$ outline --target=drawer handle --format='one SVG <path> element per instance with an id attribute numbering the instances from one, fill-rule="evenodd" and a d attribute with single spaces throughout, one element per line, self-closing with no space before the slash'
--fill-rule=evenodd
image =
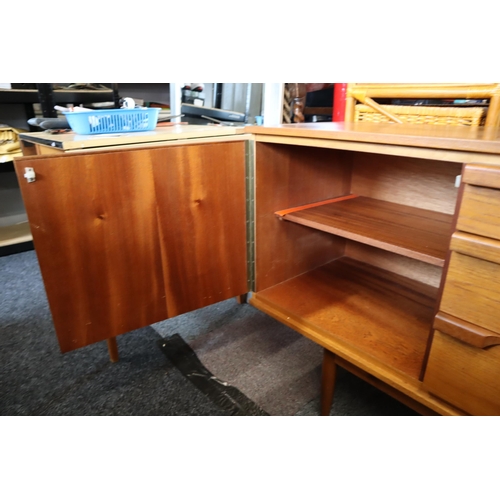
<path id="1" fill-rule="evenodd" d="M 491 262 L 500 264 L 500 242 L 492 239 L 481 236 L 473 235 L 461 231 L 457 231 L 452 236 L 450 245 L 450 249 L 459 253 Z"/>
<path id="2" fill-rule="evenodd" d="M 464 173 L 462 181 L 467 184 L 477 185 L 487 187 L 499 189 L 500 187 L 500 168 L 496 166 L 484 165 L 466 165 L 464 169 Z"/>
<path id="3" fill-rule="evenodd" d="M 495 345 L 500 345 L 500 335 L 478 326 L 440 311 L 436 314 L 433 325 L 433 328 L 451 336 L 472 346 L 483 349 Z"/>

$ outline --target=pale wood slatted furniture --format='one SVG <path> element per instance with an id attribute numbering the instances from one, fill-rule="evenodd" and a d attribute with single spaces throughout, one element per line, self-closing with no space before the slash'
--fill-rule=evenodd
<path id="1" fill-rule="evenodd" d="M 500 84 L 492 84 L 348 84 L 346 95 L 346 102 L 345 121 L 349 122 L 366 120 L 373 121 L 388 121 L 398 123 L 417 123 L 474 126 L 498 127 L 500 114 Z M 381 99 L 489 99 L 489 104 L 483 121 L 483 108 L 438 107 L 434 106 L 403 106 L 381 105 L 375 101 Z"/>

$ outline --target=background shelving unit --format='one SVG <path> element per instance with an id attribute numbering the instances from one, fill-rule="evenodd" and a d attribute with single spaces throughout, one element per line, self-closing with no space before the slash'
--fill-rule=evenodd
<path id="1" fill-rule="evenodd" d="M 119 96 L 117 84 L 111 84 L 111 88 L 107 89 L 88 90 L 80 89 L 54 89 L 53 84 L 42 83 L 44 84 L 36 84 L 36 89 L 29 88 L 13 89 L 0 89 L 0 105 L 5 104 L 21 104 L 25 105 L 27 119 L 34 117 L 33 104 L 40 103 L 43 117 L 56 117 L 57 113 L 54 109 L 54 105 L 77 104 L 85 104 L 101 102 L 112 102 L 118 107 Z"/>
<path id="2" fill-rule="evenodd" d="M 78 89 L 66 89 L 54 88 L 54 84 L 47 83 L 27 84 L 25 88 L 0 89 L 0 122 L 13 128 L 24 129 L 30 129 L 27 121 L 35 116 L 34 104 L 38 104 L 43 117 L 56 117 L 57 113 L 53 105 L 82 104 L 112 102 L 117 108 L 120 97 L 117 84 L 105 84 L 107 88 L 94 90 Z M 5 155 L 0 158 L 0 256 L 33 248 L 32 243 L 32 238 L 13 163 L 13 156 Z"/>

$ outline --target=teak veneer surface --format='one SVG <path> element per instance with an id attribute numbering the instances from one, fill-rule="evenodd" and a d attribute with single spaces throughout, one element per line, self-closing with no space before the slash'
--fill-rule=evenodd
<path id="1" fill-rule="evenodd" d="M 165 319 L 168 315 L 166 302 L 156 204 L 156 198 L 151 157 L 141 152 L 116 152 L 103 155 L 62 155 L 57 157 L 21 158 L 16 163 L 16 169 L 45 286 L 61 350 L 65 352 Z M 35 167 L 36 181 L 28 184 L 23 178 L 24 167 Z"/>
<path id="2" fill-rule="evenodd" d="M 498 384 L 498 374 L 500 370 L 500 346 L 494 346 L 484 349 L 470 346 L 436 330 L 434 334 L 429 360 L 424 379 L 424 384 L 428 390 L 454 405 L 473 415 L 500 415 L 500 402 Z"/>
<path id="3" fill-rule="evenodd" d="M 500 241 L 489 238 L 470 234 L 464 232 L 457 231 L 452 236 L 450 248 L 458 253 L 468 255 L 480 259 L 500 264 Z"/>
<path id="4" fill-rule="evenodd" d="M 443 266 L 448 247 L 451 230 L 452 216 L 435 212 L 360 196 L 348 199 L 330 200 L 332 202 L 277 215 L 284 219 L 380 248 L 436 265 Z"/>
<path id="5" fill-rule="evenodd" d="M 312 339 L 325 346 L 325 339 L 338 338 L 353 348 L 417 380 L 421 369 L 431 324 L 437 292 L 436 288 L 345 258 L 342 258 L 258 293 L 258 300 L 266 303 L 286 316 L 307 327 L 301 333 L 311 329 L 319 333 Z"/>
<path id="6" fill-rule="evenodd" d="M 500 189 L 493 189 L 467 184 L 465 184 L 463 197 L 459 213 L 457 224 L 457 229 L 466 232 L 495 239 L 500 241 Z M 500 168 L 498 171 L 500 175 Z"/>
<path id="7" fill-rule="evenodd" d="M 490 166 L 492 165 L 479 165 L 469 164 L 464 167 L 463 182 L 469 184 L 493 188 L 500 189 L 500 165 Z"/>
<path id="8" fill-rule="evenodd" d="M 455 211 L 458 190 L 455 186 L 456 176 L 460 175 L 462 170 L 462 163 L 439 160 L 433 160 L 400 156 L 391 156 L 383 154 L 352 152 L 352 179 L 351 192 L 362 196 L 390 202 L 452 215 Z"/>
<path id="9" fill-rule="evenodd" d="M 453 251 L 450 258 L 449 266 L 440 306 L 441 311 L 496 333 L 500 334 L 500 324 L 496 312 L 500 307 L 500 283 L 498 279 L 500 267 L 497 263 L 476 258 Z"/>
<path id="10" fill-rule="evenodd" d="M 245 143 L 233 142 L 108 152 L 70 153 L 48 157 L 25 157 L 16 162 L 16 170 L 29 216 L 31 229 L 61 349 L 64 352 L 121 334 L 247 292 L 245 176 Z M 22 177 L 25 167 L 34 167 L 37 181 L 28 184 Z"/>
<path id="11" fill-rule="evenodd" d="M 161 249 L 164 262 L 164 277 L 169 315 L 174 316 L 243 294 L 248 291 L 247 274 L 245 180 L 245 146 L 243 142 L 229 142 L 220 144 L 207 144 L 165 148 L 151 153 L 155 165 L 154 174 L 161 242 Z"/>
<path id="12" fill-rule="evenodd" d="M 338 196 L 349 193 L 351 174 L 349 166 L 349 157 L 339 152 L 316 148 L 295 148 L 292 155 L 288 146 L 261 143 L 257 143 L 255 151 L 256 158 L 255 227 L 256 250 L 255 255 L 256 277 L 256 292 L 320 266 L 344 254 L 345 243 L 342 238 L 299 225 L 283 224 L 273 213 L 280 209 L 297 206 Z"/>

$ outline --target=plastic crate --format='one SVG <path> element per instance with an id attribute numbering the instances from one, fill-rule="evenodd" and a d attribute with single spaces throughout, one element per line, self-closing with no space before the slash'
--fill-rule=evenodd
<path id="1" fill-rule="evenodd" d="M 63 113 L 67 119 L 70 126 L 73 131 L 79 134 L 93 134 L 116 133 L 132 132 L 153 130 L 157 124 L 160 108 L 138 108 L 136 109 L 121 109 L 99 110 L 72 112 Z"/>

